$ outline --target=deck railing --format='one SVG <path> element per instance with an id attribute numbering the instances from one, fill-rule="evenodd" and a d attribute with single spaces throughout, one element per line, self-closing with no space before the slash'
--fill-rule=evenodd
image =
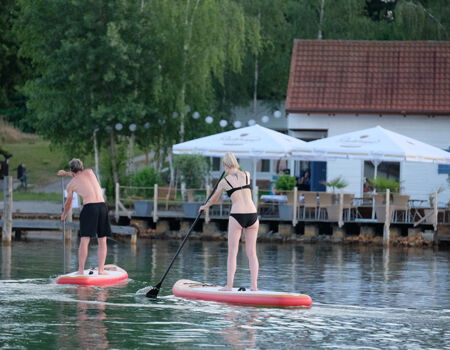
<path id="1" fill-rule="evenodd" d="M 362 198 L 356 198 L 352 195 L 346 193 L 312 192 L 297 191 L 296 187 L 293 191 L 281 191 L 274 195 L 266 194 L 259 196 L 258 191 L 253 193 L 258 200 L 256 206 L 261 219 L 287 221 L 296 226 L 299 221 L 312 222 L 336 222 L 340 228 L 347 222 L 365 223 L 384 223 L 385 239 L 388 239 L 389 228 L 391 224 L 411 224 L 415 227 L 421 224 L 433 225 L 436 231 L 438 223 L 450 223 L 450 208 L 438 208 L 438 193 L 434 193 L 433 207 L 410 205 L 419 201 L 410 200 L 406 206 L 400 206 L 393 202 L 391 194 L 388 190 L 384 193 Z M 116 220 L 122 215 L 130 217 L 151 217 L 155 223 L 161 217 L 178 217 L 195 218 L 198 214 L 198 209 L 204 202 L 211 191 L 210 187 L 199 189 L 188 189 L 163 186 L 141 187 L 125 186 L 116 184 L 116 195 L 115 212 Z M 231 200 L 224 194 L 218 202 L 207 210 L 205 214 L 205 221 L 228 217 L 231 206 Z"/>

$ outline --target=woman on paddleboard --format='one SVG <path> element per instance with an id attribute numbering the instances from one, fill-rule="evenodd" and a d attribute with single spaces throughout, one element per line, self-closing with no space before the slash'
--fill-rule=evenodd
<path id="1" fill-rule="evenodd" d="M 259 221 L 257 215 L 257 211 L 252 199 L 250 180 L 250 176 L 248 172 L 239 170 L 239 165 L 233 153 L 229 152 L 224 155 L 223 162 L 224 169 L 227 175 L 219 182 L 217 189 L 209 201 L 199 208 L 200 211 L 205 210 L 216 203 L 221 196 L 223 191 L 226 191 L 232 202 L 228 226 L 228 248 L 227 271 L 227 285 L 220 290 L 231 291 L 233 287 L 234 276 L 236 269 L 236 263 L 241 233 L 244 232 L 245 236 L 245 247 L 251 274 L 251 290 L 256 292 L 259 266 L 256 250 L 256 243 L 259 226 Z"/>
<path id="2" fill-rule="evenodd" d="M 68 213 L 71 208 L 74 191 L 83 198 L 83 208 L 80 214 L 80 236 L 81 236 L 78 255 L 79 261 L 78 274 L 83 275 L 85 262 L 87 258 L 90 239 L 97 237 L 98 245 L 98 274 L 103 275 L 108 274 L 104 268 L 107 252 L 107 236 L 111 236 L 111 229 L 108 214 L 108 209 L 103 197 L 102 191 L 95 174 L 92 169 L 84 169 L 82 161 L 78 159 L 72 159 L 69 163 L 70 171 L 59 170 L 57 175 L 62 176 L 69 176 L 74 177 L 67 186 L 67 199 L 64 206 L 64 210 L 61 216 L 61 220 L 65 220 Z"/>

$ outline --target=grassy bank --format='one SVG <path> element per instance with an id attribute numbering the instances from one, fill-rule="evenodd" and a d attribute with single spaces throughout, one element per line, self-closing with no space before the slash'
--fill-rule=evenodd
<path id="1" fill-rule="evenodd" d="M 57 202 L 62 201 L 62 194 L 60 193 L 53 193 L 37 192 L 23 191 L 19 191 L 15 190 L 13 194 L 13 199 L 14 201 L 23 200 L 46 201 L 50 201 Z M 0 192 L 0 200 L 3 200 L 3 192 Z"/>
<path id="2" fill-rule="evenodd" d="M 28 178 L 28 183 L 33 185 L 30 190 L 58 181 L 56 174 L 58 170 L 66 166 L 67 158 L 62 151 L 50 148 L 49 142 L 38 139 L 33 140 L 24 140 L 12 143 L 3 144 L 1 145 L 13 155 L 9 162 L 9 167 L 10 175 L 16 178 L 17 174 L 16 170 L 19 163 L 24 163 L 26 166 Z"/>

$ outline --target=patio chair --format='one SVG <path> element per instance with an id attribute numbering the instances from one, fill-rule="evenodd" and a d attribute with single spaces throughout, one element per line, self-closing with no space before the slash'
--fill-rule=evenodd
<path id="1" fill-rule="evenodd" d="M 392 219 L 391 221 L 395 223 L 402 222 L 406 223 L 411 221 L 410 220 L 410 211 L 409 202 L 410 196 L 408 195 L 404 195 L 397 193 L 393 193 L 392 195 L 393 199 L 392 206 L 391 204 L 392 215 Z"/>
<path id="2" fill-rule="evenodd" d="M 334 195 L 333 193 L 323 192 L 318 192 L 319 196 L 318 213 L 317 218 L 320 220 L 326 220 L 330 218 L 329 212 L 328 212 L 331 207 L 334 206 L 333 201 Z"/>
<path id="3" fill-rule="evenodd" d="M 350 221 L 354 219 L 359 216 L 358 213 L 357 207 L 353 203 L 355 196 L 354 194 L 344 193 L 343 196 L 343 212 L 344 210 L 343 216 L 345 221 Z"/>
<path id="4" fill-rule="evenodd" d="M 302 217 L 304 220 L 307 219 L 307 215 L 308 213 L 308 219 L 316 219 L 317 213 L 317 193 L 315 192 L 302 192 L 301 195 L 303 198 L 303 210 Z"/>

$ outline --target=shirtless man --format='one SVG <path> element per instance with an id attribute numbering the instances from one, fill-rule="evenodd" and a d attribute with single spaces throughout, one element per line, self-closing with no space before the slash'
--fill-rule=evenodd
<path id="1" fill-rule="evenodd" d="M 107 274 L 104 269 L 107 252 L 107 236 L 111 236 L 111 229 L 108 216 L 108 209 L 103 197 L 101 188 L 95 175 L 92 169 L 88 169 L 84 170 L 82 161 L 78 159 L 72 159 L 69 163 L 70 171 L 59 170 L 57 175 L 62 176 L 69 176 L 74 177 L 67 186 L 67 199 L 64 206 L 64 210 L 61 216 L 61 221 L 65 220 L 67 215 L 70 210 L 72 205 L 73 193 L 76 192 L 83 198 L 83 208 L 80 214 L 80 232 L 81 238 L 79 247 L 78 258 L 79 261 L 78 274 L 82 275 L 84 272 L 84 268 L 88 253 L 88 248 L 91 237 L 94 238 L 98 235 L 98 274 Z"/>

